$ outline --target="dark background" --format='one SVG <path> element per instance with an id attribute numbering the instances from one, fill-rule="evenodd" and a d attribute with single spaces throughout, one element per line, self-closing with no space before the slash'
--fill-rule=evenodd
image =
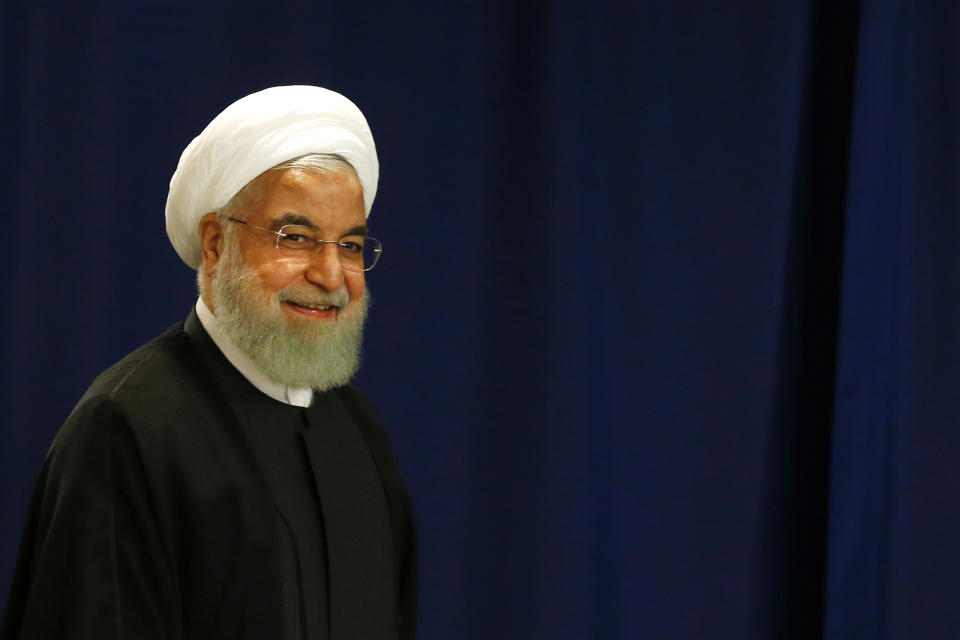
<path id="1" fill-rule="evenodd" d="M 90 1 L 82 3 L 2 0 L 0 15 L 0 195 L 3 211 L 3 420 L 0 432 L 0 598 L 6 594 L 32 483 L 48 443 L 91 379 L 112 362 L 186 315 L 195 298 L 193 277 L 166 241 L 163 216 L 167 185 L 183 146 L 223 107 L 247 93 L 275 84 L 313 83 L 343 92 L 364 110 L 378 144 L 382 179 L 370 222 L 386 253 L 368 281 L 375 297 L 360 385 L 380 409 L 417 506 L 422 544 L 421 639 L 948 639 L 960 625 L 960 511 L 956 508 L 960 450 L 960 288 L 958 154 L 960 135 L 960 8 L 949 0 L 635 1 L 450 3 Z"/>

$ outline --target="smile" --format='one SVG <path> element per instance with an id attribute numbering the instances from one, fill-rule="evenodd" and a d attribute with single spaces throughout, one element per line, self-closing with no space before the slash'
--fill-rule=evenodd
<path id="1" fill-rule="evenodd" d="M 288 300 L 282 303 L 285 308 L 298 315 L 304 316 L 316 319 L 335 319 L 340 309 L 338 305 L 324 304 L 314 304 L 293 302 Z"/>

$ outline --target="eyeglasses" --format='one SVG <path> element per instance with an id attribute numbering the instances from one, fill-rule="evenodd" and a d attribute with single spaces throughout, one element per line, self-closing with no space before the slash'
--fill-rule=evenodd
<path id="1" fill-rule="evenodd" d="M 264 232 L 273 236 L 276 249 L 292 257 L 303 258 L 311 252 L 320 252 L 327 243 L 337 245 L 342 268 L 351 271 L 369 271 L 376 265 L 382 253 L 382 243 L 373 237 L 359 235 L 346 237 L 339 240 L 328 240 L 315 237 L 315 230 L 303 225 L 284 225 L 276 231 L 228 216 L 226 219 Z"/>

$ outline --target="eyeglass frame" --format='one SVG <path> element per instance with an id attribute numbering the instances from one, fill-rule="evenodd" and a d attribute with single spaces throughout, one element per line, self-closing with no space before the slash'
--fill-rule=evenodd
<path id="1" fill-rule="evenodd" d="M 289 227 L 301 227 L 305 225 L 293 224 L 282 225 L 279 230 L 274 230 L 247 222 L 227 215 L 224 219 L 266 232 L 275 236 L 275 249 L 281 250 L 279 243 L 281 238 L 288 237 L 283 233 L 283 229 Z M 378 245 L 373 248 L 375 258 L 369 266 L 365 265 L 361 272 L 366 272 L 372 270 L 379 261 L 383 249 L 381 241 L 371 236 L 364 236 L 366 242 L 372 241 Z M 330 240 L 314 238 L 311 235 L 309 239 L 318 244 L 313 250 L 318 252 L 322 246 L 328 244 L 334 244 L 341 248 L 346 248 L 346 243 L 342 239 L 338 240 Z M 343 262 L 341 258 L 341 266 L 343 266 Z"/>

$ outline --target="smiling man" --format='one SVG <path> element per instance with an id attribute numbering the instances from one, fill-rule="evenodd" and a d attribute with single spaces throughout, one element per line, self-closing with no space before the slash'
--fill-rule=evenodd
<path id="1" fill-rule="evenodd" d="M 0 638 L 227 639 L 406 639 L 414 637 L 417 582 L 416 546 L 410 504 L 381 427 L 365 399 L 349 384 L 359 365 L 362 330 L 368 306 L 365 275 L 380 259 L 382 244 L 368 234 L 367 220 L 376 192 L 379 162 L 364 115 L 345 97 L 315 86 L 268 88 L 229 105 L 184 151 L 170 185 L 167 206 L 167 232 L 180 257 L 196 270 L 200 296 L 189 317 L 101 374 L 82 398 L 51 446 L 36 489 Z"/>
<path id="2" fill-rule="evenodd" d="M 229 339 L 253 360 L 258 370 L 275 383 L 323 390 L 348 383 L 358 367 L 361 332 L 367 305 L 364 270 L 376 264 L 381 248 L 379 241 L 369 237 L 365 221 L 362 185 L 349 164 L 335 156 L 311 155 L 277 166 L 248 184 L 225 214 L 208 213 L 199 224 L 203 264 L 198 273 L 202 299 L 211 315 L 200 306 L 201 319 L 217 322 Z M 245 220 L 228 214 L 238 209 L 247 214 Z"/>

